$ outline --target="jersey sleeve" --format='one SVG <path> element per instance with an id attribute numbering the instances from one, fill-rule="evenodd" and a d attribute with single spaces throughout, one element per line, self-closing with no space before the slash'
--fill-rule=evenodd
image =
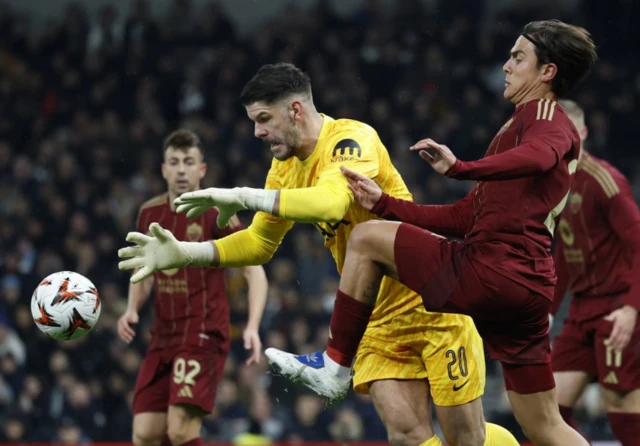
<path id="1" fill-rule="evenodd" d="M 574 138 L 570 121 L 563 114 L 550 111 L 540 112 L 541 106 L 539 101 L 537 110 L 532 106 L 522 111 L 522 128 L 517 146 L 502 153 L 486 157 L 478 161 L 466 162 L 458 160 L 445 174 L 450 177 L 461 180 L 496 181 L 517 179 L 543 173 L 555 167 L 575 146 L 579 147 Z M 555 101 L 550 107 L 555 108 Z M 573 159 L 577 159 L 577 151 Z"/>
<path id="2" fill-rule="evenodd" d="M 612 177 L 615 183 L 605 182 L 603 191 L 605 196 L 605 215 L 614 232 L 624 245 L 632 262 L 630 266 L 631 285 L 627 294 L 622 298 L 622 302 L 640 310 L 640 265 L 640 212 L 634 198 L 631 186 L 624 176 L 617 171 Z M 628 267 L 622 264 L 621 259 L 611 259 L 612 262 L 617 262 L 620 268 Z"/>
<path id="3" fill-rule="evenodd" d="M 375 132 L 357 131 L 350 132 L 346 130 L 339 133 L 329 140 L 327 146 L 321 156 L 328 158 L 320 161 L 321 171 L 317 172 L 318 180 L 315 187 L 281 190 L 280 197 L 280 215 L 287 219 L 305 222 L 336 222 L 342 219 L 354 201 L 354 197 L 348 187 L 348 183 L 339 167 L 344 166 L 372 178 L 376 177 L 379 171 L 378 152 L 378 145 L 379 141 Z"/>
<path id="4" fill-rule="evenodd" d="M 230 229 L 231 233 L 227 236 L 213 241 L 218 251 L 220 259 L 219 267 L 238 267 L 263 264 L 270 260 L 278 248 L 287 232 L 291 229 L 294 223 L 264 212 L 256 212 L 251 224 L 246 229 L 236 228 Z M 282 177 L 281 172 L 272 165 L 265 184 L 265 189 L 276 190 L 283 190 Z"/>
<path id="5" fill-rule="evenodd" d="M 471 227 L 473 215 L 473 199 L 475 195 L 477 186 L 474 186 L 467 196 L 452 205 L 420 205 L 413 202 L 392 197 L 385 193 L 371 211 L 383 219 L 405 222 L 447 237 L 463 238 Z"/>

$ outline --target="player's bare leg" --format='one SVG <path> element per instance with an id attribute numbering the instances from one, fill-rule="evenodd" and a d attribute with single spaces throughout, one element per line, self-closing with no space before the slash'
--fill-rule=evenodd
<path id="1" fill-rule="evenodd" d="M 512 391 L 507 392 L 515 417 L 529 439 L 538 446 L 589 446 L 588 442 L 576 431 L 563 421 L 558 408 L 556 392 L 555 388 L 547 391 L 530 394 L 519 394 Z"/>
<path id="2" fill-rule="evenodd" d="M 562 418 L 574 429 L 582 434 L 577 423 L 573 417 L 573 408 L 589 383 L 593 380 L 593 376 L 583 371 L 562 371 L 553 373 L 556 385 L 556 389 L 559 408 Z"/>
<path id="3" fill-rule="evenodd" d="M 456 406 L 435 406 L 436 414 L 440 423 L 444 436 L 448 444 L 457 446 L 470 445 L 483 445 L 485 441 L 485 418 L 484 420 L 481 398 L 477 399 L 468 403 Z"/>
<path id="4" fill-rule="evenodd" d="M 602 394 L 605 408 L 609 416 L 610 425 L 615 436 L 624 446 L 628 446 L 637 444 L 640 433 L 640 389 L 625 392 L 602 388 Z"/>
<path id="5" fill-rule="evenodd" d="M 203 444 L 200 438 L 200 434 L 205 413 L 202 409 L 196 406 L 187 404 L 178 404 L 169 406 L 167 417 L 168 428 L 167 429 L 167 434 L 173 446 L 178 446 L 188 444 L 192 445 Z"/>
<path id="6" fill-rule="evenodd" d="M 167 433 L 167 414 L 164 412 L 145 412 L 134 415 L 133 422 L 133 442 L 135 446 L 160 446 Z"/>
<path id="7" fill-rule="evenodd" d="M 434 436 L 430 408 L 429 385 L 426 380 L 379 380 L 371 383 L 369 391 L 375 407 L 386 429 L 390 446 L 418 446 Z"/>

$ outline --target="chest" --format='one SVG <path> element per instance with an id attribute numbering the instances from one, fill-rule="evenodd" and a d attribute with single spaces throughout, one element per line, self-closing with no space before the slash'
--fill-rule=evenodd
<path id="1" fill-rule="evenodd" d="M 196 242 L 209 240 L 215 238 L 212 229 L 212 223 L 216 219 L 211 219 L 208 212 L 194 219 L 189 219 L 183 214 L 177 214 L 172 212 L 168 212 L 159 219 L 158 223 L 164 228 L 172 232 L 175 237 L 180 241 Z"/>
<path id="2" fill-rule="evenodd" d="M 594 185 L 578 173 L 572 184 L 569 195 L 558 226 L 558 229 L 563 241 L 566 245 L 571 246 L 593 237 L 601 231 L 594 231 L 595 228 L 602 228 L 606 226 L 603 216 L 598 210 L 596 191 L 593 189 Z"/>
<path id="3" fill-rule="evenodd" d="M 501 153 L 515 147 L 521 143 L 521 121 L 516 114 L 506 121 L 496 134 L 490 144 L 485 156 L 489 156 Z"/>

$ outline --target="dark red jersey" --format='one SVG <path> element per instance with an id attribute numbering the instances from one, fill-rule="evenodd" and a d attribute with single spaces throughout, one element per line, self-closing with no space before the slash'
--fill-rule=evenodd
<path id="1" fill-rule="evenodd" d="M 581 321 L 602 315 L 626 304 L 640 309 L 640 212 L 634 198 L 630 184 L 620 172 L 608 163 L 584 152 L 580 161 L 567 204 L 558 222 L 554 257 L 558 280 L 551 313 L 555 313 L 568 288 L 575 298 L 572 304 L 572 314 Z"/>
<path id="2" fill-rule="evenodd" d="M 556 280 L 551 252 L 551 245 L 557 217 L 565 205 L 580 149 L 580 140 L 577 130 L 560 105 L 551 100 L 537 99 L 519 106 L 493 139 L 483 159 L 471 162 L 458 161 L 445 175 L 454 178 L 478 181 L 468 196 L 453 205 L 438 206 L 413 204 L 384 196 L 373 210 L 380 217 L 400 220 L 448 236 L 464 237 L 464 245 L 476 251 L 476 260 L 551 300 Z"/>
<path id="3" fill-rule="evenodd" d="M 224 352 L 229 350 L 229 310 L 226 292 L 226 270 L 219 268 L 205 268 L 188 267 L 154 273 L 154 321 L 152 327 L 152 335 L 151 348 L 163 348 L 184 345 L 205 345 L 210 342 Z M 216 223 L 218 212 L 214 207 L 195 219 L 188 219 L 185 214 L 178 214 L 170 208 L 169 195 L 165 193 L 148 201 L 141 207 L 138 218 L 137 230 L 142 233 L 148 233 L 149 224 L 156 222 L 169 231 L 180 241 L 205 241 L 220 238 L 242 229 L 240 222 L 234 217 L 226 228 L 220 230 Z"/>

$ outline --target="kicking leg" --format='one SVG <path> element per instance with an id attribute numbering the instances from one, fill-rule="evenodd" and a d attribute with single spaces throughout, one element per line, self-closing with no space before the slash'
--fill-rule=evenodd
<path id="1" fill-rule="evenodd" d="M 351 233 L 349 240 L 339 288 L 330 325 L 330 333 L 327 352 L 323 354 L 319 352 L 298 356 L 271 348 L 266 350 L 265 354 L 276 371 L 296 381 L 300 381 L 320 395 L 335 401 L 344 398 L 348 390 L 352 363 L 371 316 L 383 276 L 398 277 L 394 256 L 395 238 L 400 223 L 384 221 L 369 221 L 356 226 Z"/>

